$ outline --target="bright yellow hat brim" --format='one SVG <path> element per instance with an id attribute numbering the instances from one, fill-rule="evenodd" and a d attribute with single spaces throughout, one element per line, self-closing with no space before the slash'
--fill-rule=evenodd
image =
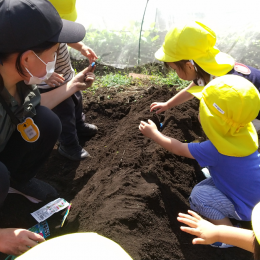
<path id="1" fill-rule="evenodd" d="M 133 260 L 118 244 L 111 240 L 95 233 L 76 233 L 74 234 L 70 234 L 54 238 L 40 244 L 34 247 L 16 259 L 19 260 L 55 260 L 59 259 L 66 260 L 78 259 L 99 260 Z"/>
<path id="2" fill-rule="evenodd" d="M 206 56 L 201 57 L 193 60 L 201 67 L 201 68 L 209 74 L 216 76 L 221 76 L 225 75 L 234 68 L 235 60 L 229 55 L 225 53 L 219 51 L 214 54 Z"/>
<path id="3" fill-rule="evenodd" d="M 156 51 L 155 56 L 155 58 L 160 61 L 167 62 L 172 62 L 177 61 L 176 59 L 175 61 L 173 57 L 166 54 L 163 47 L 161 47 Z"/>
<path id="4" fill-rule="evenodd" d="M 260 201 L 254 208 L 252 212 L 252 225 L 255 236 L 259 244 L 260 244 Z"/>

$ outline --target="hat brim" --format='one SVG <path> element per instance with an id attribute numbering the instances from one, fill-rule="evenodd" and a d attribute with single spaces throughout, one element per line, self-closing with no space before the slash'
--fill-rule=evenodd
<path id="1" fill-rule="evenodd" d="M 155 54 L 155 58 L 160 61 L 165 62 L 175 62 L 176 60 L 170 56 L 168 55 L 164 52 L 164 48 L 162 46 L 160 49 L 159 48 Z"/>
<path id="2" fill-rule="evenodd" d="M 98 260 L 103 259 L 126 260 L 133 260 L 123 248 L 118 244 L 112 240 L 96 233 L 87 232 L 85 233 L 76 233 L 68 234 L 57 237 L 50 239 L 43 243 L 40 243 L 24 254 L 18 257 L 17 256 L 17 260 L 36 260 L 55 259 L 76 259 L 94 259 Z M 65 248 L 69 248 L 69 250 L 57 250 L 61 245 Z M 88 249 L 86 251 L 86 245 L 88 245 Z"/>
<path id="3" fill-rule="evenodd" d="M 252 225 L 255 236 L 259 244 L 260 244 L 260 220 L 259 222 L 260 216 L 260 201 L 254 208 L 252 212 Z"/>
<path id="4" fill-rule="evenodd" d="M 76 43 L 84 39 L 86 32 L 86 31 L 83 25 L 78 23 L 62 19 L 63 25 L 62 29 L 59 32 L 49 39 L 50 42 L 65 43 Z"/>
<path id="5" fill-rule="evenodd" d="M 193 59 L 203 70 L 212 75 L 217 76 L 221 76 L 225 75 L 234 68 L 235 60 L 229 55 L 225 53 L 219 51 L 214 47 L 215 51 L 216 49 L 216 54 L 214 55 L 210 55 L 197 58 L 193 58 Z"/>

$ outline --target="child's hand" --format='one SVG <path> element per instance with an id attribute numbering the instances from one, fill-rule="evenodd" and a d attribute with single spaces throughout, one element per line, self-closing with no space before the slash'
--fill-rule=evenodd
<path id="1" fill-rule="evenodd" d="M 94 51 L 90 48 L 85 45 L 83 45 L 81 49 L 81 54 L 83 55 L 89 59 L 90 64 L 98 58 Z"/>
<path id="2" fill-rule="evenodd" d="M 182 227 L 180 227 L 181 230 L 190 234 L 199 237 L 192 240 L 193 245 L 194 244 L 210 244 L 214 243 L 218 241 L 218 230 L 217 226 L 207 221 L 202 218 L 196 213 L 190 210 L 187 211 L 191 215 L 180 213 L 179 212 L 179 217 L 177 217 L 178 222 L 179 221 L 191 227 L 180 226 Z"/>
<path id="3" fill-rule="evenodd" d="M 45 83 L 52 87 L 59 86 L 64 82 L 65 78 L 64 79 L 63 74 L 58 74 L 54 72 L 53 73 L 49 79 L 45 81 Z"/>
<path id="4" fill-rule="evenodd" d="M 153 112 L 151 111 L 157 110 L 156 113 L 157 114 L 158 114 L 167 110 L 168 108 L 167 102 L 162 103 L 156 102 L 155 102 L 151 104 L 150 107 L 150 112 Z"/>
<path id="5" fill-rule="evenodd" d="M 139 129 L 142 133 L 144 135 L 149 138 L 152 138 L 158 131 L 157 127 L 156 126 L 152 120 L 148 120 L 148 123 L 147 123 L 143 121 L 140 122 Z"/>
<path id="6" fill-rule="evenodd" d="M 87 88 L 91 87 L 95 79 L 95 74 L 93 73 L 96 67 L 97 66 L 93 66 L 93 67 L 90 65 L 82 71 L 77 74 L 70 82 L 69 84 L 73 86 L 73 85 L 77 87 L 80 90 L 84 90 Z"/>

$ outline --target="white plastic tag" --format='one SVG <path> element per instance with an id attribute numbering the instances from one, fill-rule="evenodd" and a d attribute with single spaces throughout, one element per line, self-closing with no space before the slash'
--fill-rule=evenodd
<path id="1" fill-rule="evenodd" d="M 226 113 L 215 103 L 212 105 L 222 114 Z"/>
<path id="2" fill-rule="evenodd" d="M 29 139 L 31 139 L 37 135 L 36 131 L 34 130 L 32 126 L 30 126 L 25 129 L 24 130 L 25 133 Z"/>

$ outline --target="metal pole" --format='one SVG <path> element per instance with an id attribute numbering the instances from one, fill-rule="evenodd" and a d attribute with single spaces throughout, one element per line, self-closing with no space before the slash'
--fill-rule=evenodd
<path id="1" fill-rule="evenodd" d="M 139 38 L 139 42 L 138 57 L 138 66 L 140 62 L 140 52 L 141 38 L 142 29 L 145 15 L 147 6 L 149 1 L 150 0 L 147 0 L 147 1 L 144 11 L 142 20 L 141 25 Z"/>

